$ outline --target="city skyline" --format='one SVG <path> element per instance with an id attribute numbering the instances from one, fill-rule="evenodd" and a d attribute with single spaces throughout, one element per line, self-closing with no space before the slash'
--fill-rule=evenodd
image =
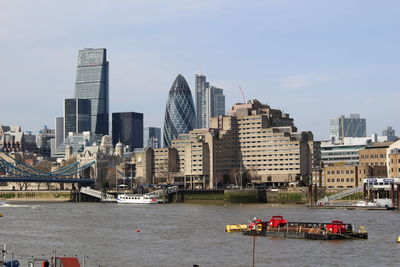
<path id="1" fill-rule="evenodd" d="M 165 3 L 145 2 L 131 3 L 125 2 L 120 5 L 109 5 L 105 2 L 99 5 L 83 4 L 79 10 L 66 1 L 55 4 L 49 1 L 38 4 L 9 1 L 3 1 L 0 5 L 1 22 L 4 26 L 0 32 L 2 66 L 0 77 L 2 81 L 2 97 L 8 100 L 0 108 L 1 113 L 5 115 L 1 123 L 7 125 L 21 125 L 24 130 L 38 131 L 44 125 L 54 128 L 54 118 L 63 114 L 59 104 L 66 98 L 71 98 L 75 79 L 77 50 L 87 47 L 103 47 L 108 49 L 110 65 L 110 113 L 117 111 L 134 111 L 144 113 L 145 125 L 161 127 L 167 91 L 171 80 L 180 72 L 186 77 L 194 95 L 194 75 L 203 73 L 212 79 L 214 86 L 224 88 L 227 108 L 242 100 L 239 89 L 242 85 L 246 99 L 256 99 L 271 104 L 292 114 L 300 130 L 312 130 L 317 139 L 327 139 L 329 135 L 329 119 L 343 114 L 358 113 L 367 120 L 367 135 L 381 132 L 388 124 L 398 130 L 399 123 L 396 114 L 396 100 L 400 95 L 398 88 L 399 56 L 396 49 L 400 42 L 396 33 L 399 3 L 389 0 L 385 6 L 369 1 L 357 2 L 316 3 L 312 1 L 286 2 L 264 1 L 249 5 L 234 1 L 187 3 L 169 1 Z M 113 17 L 105 25 L 100 18 L 106 13 Z M 19 109 L 14 108 L 18 98 Z M 47 6 L 41 10 L 40 5 Z M 215 23 L 217 17 L 220 24 Z"/>

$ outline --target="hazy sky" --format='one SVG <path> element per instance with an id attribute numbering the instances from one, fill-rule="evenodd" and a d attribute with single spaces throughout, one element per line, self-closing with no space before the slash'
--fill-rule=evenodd
<path id="1" fill-rule="evenodd" d="M 367 120 L 367 134 L 378 133 L 387 125 L 393 126 L 399 135 L 400 65 L 400 1 L 302 0 L 219 1 L 215 0 L 106 1 L 0 0 L 0 124 L 22 126 L 24 130 L 38 131 L 44 124 L 54 128 L 54 117 L 63 115 L 63 99 L 73 97 L 78 49 L 107 47 L 110 66 L 110 112 L 131 111 L 144 113 L 145 126 L 162 127 L 167 94 L 177 74 L 183 74 L 194 93 L 194 74 L 202 72 L 212 84 L 225 89 L 227 110 L 234 103 L 242 101 L 239 86 L 243 88 L 246 98 L 256 98 L 274 108 L 282 109 L 293 117 L 299 130 L 311 130 L 318 139 L 327 139 L 329 119 L 342 114 L 359 113 Z"/>

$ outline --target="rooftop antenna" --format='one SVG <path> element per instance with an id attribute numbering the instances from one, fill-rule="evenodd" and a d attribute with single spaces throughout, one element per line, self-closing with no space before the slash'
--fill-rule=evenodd
<path id="1" fill-rule="evenodd" d="M 247 101 L 246 100 L 243 90 L 241 86 L 239 86 L 239 87 L 241 94 L 241 95 L 243 99 L 243 103 L 246 104 Z"/>

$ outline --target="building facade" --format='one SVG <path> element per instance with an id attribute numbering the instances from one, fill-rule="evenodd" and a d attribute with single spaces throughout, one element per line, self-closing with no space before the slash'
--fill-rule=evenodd
<path id="1" fill-rule="evenodd" d="M 75 98 L 86 99 L 90 99 L 91 109 L 91 127 L 90 131 L 96 134 L 108 135 L 109 131 L 109 65 L 106 54 L 106 49 L 102 48 L 98 49 L 87 48 L 79 51 L 76 82 L 75 85 Z"/>
<path id="2" fill-rule="evenodd" d="M 323 176 L 324 180 L 324 185 L 328 189 L 340 190 L 353 188 L 357 187 L 362 186 L 364 179 L 369 178 L 383 178 L 387 176 L 386 166 L 354 165 L 349 165 L 336 163 L 328 166 L 324 166 L 324 172 Z"/>
<path id="3" fill-rule="evenodd" d="M 388 177 L 393 178 L 400 178 L 400 140 L 397 141 L 391 144 L 387 150 L 387 157 L 386 155 L 387 161 L 387 169 Z"/>
<path id="4" fill-rule="evenodd" d="M 359 114 L 350 114 L 350 117 L 347 118 L 343 115 L 337 118 L 330 119 L 330 140 L 338 141 L 346 137 L 366 137 L 366 119 L 362 119 Z"/>
<path id="5" fill-rule="evenodd" d="M 143 114 L 134 112 L 121 112 L 117 113 L 112 113 L 112 136 L 113 146 L 120 142 L 125 146 L 129 146 L 131 150 L 138 148 L 143 148 Z"/>
<path id="6" fill-rule="evenodd" d="M 382 136 L 387 136 L 387 140 L 390 141 L 396 141 L 398 139 L 395 133 L 395 131 L 392 126 L 387 126 L 382 132 Z"/>
<path id="7" fill-rule="evenodd" d="M 153 148 L 160 148 L 161 146 L 161 129 L 156 127 L 145 127 L 143 133 L 143 146 L 144 148 L 148 147 Z"/>
<path id="8" fill-rule="evenodd" d="M 0 126 L 0 150 L 3 150 L 5 152 L 37 152 L 36 137 L 35 135 L 28 131 L 24 132 L 22 131 L 21 126 Z"/>
<path id="9" fill-rule="evenodd" d="M 383 142 L 387 141 L 387 136 L 378 136 L 375 134 L 370 137 L 355 137 L 357 138 L 349 137 L 345 137 L 338 141 L 330 140 L 321 142 L 321 161 L 326 165 L 338 163 L 343 163 L 349 165 L 355 165 L 359 164 L 359 151 L 364 148 L 370 144 L 377 142 Z"/>
<path id="10" fill-rule="evenodd" d="M 40 130 L 38 136 L 37 134 L 37 139 L 36 141 L 39 153 L 43 156 L 48 157 L 52 156 L 51 155 L 52 145 L 52 140 L 56 139 L 55 138 L 55 130 L 49 129 L 48 130 L 47 126 L 44 126 L 44 128 Z"/>
<path id="11" fill-rule="evenodd" d="M 319 145 L 314 145 L 312 132 L 298 132 L 289 115 L 254 100 L 244 104 L 238 104 L 234 106 L 227 116 L 212 117 L 209 128 L 195 129 L 186 134 L 180 134 L 177 139 L 172 140 L 171 148 L 176 149 L 176 165 L 174 171 L 169 171 L 170 178 L 165 180 L 183 184 L 187 188 L 215 188 L 225 183 L 235 183 L 244 186 L 248 183 L 263 182 L 273 185 L 287 185 L 311 179 L 313 164 L 319 164 L 319 159 L 312 159 L 320 155 L 314 151 Z M 159 153 L 159 162 L 168 162 L 168 152 Z M 153 170 L 159 170 L 160 167 L 154 167 Z M 158 178 L 163 174 L 159 171 Z"/>
<path id="12" fill-rule="evenodd" d="M 202 75 L 195 75 L 196 93 L 196 128 L 209 128 L 210 121 L 211 117 L 225 115 L 225 97 L 223 93 L 223 89 L 218 88 L 210 85 L 206 80 L 206 76 Z"/>
<path id="13" fill-rule="evenodd" d="M 56 127 L 55 130 L 55 148 L 57 148 L 63 141 L 65 137 L 64 132 L 64 117 L 56 117 L 55 122 Z"/>
<path id="14" fill-rule="evenodd" d="M 170 147 L 173 139 L 177 138 L 179 134 L 189 133 L 188 132 L 195 128 L 196 119 L 193 100 L 191 92 L 189 87 L 186 81 L 180 73 L 176 78 L 169 92 L 166 106 L 164 124 L 163 138 L 165 147 Z"/>
<path id="15" fill-rule="evenodd" d="M 81 133 L 85 131 L 90 131 L 91 127 L 91 101 L 88 99 L 65 99 L 64 106 L 64 130 L 65 138 L 69 132 L 77 133 Z"/>

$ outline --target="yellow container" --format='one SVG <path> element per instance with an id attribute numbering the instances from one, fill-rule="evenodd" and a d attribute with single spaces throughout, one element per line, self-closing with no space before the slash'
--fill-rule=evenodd
<path id="1" fill-rule="evenodd" d="M 400 236 L 398 236 L 397 243 L 400 243 Z"/>
<path id="2" fill-rule="evenodd" d="M 226 227 L 225 231 L 228 232 L 238 232 L 242 231 L 247 230 L 247 225 L 245 224 L 237 224 L 233 225 L 226 225 Z"/>

